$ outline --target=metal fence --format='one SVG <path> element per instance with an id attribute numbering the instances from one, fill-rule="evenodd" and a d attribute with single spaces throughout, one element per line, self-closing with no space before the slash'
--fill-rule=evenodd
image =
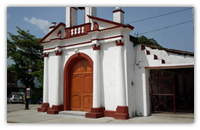
<path id="1" fill-rule="evenodd" d="M 176 112 L 175 105 L 175 95 L 174 82 L 174 78 L 172 77 L 151 77 L 149 78 L 150 96 L 150 109 L 152 113 L 156 113 L 158 112 L 165 113 L 174 113 Z"/>

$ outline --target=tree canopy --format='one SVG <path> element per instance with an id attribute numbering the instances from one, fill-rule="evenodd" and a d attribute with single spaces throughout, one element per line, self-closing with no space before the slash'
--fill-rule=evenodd
<path id="1" fill-rule="evenodd" d="M 156 40 L 153 38 L 148 39 L 148 38 L 142 35 L 141 37 L 138 37 L 138 42 L 141 43 L 148 44 L 149 45 L 153 45 L 158 47 L 162 47 L 162 46 L 158 44 Z"/>
<path id="2" fill-rule="evenodd" d="M 43 80 L 43 56 L 42 51 L 43 47 L 38 43 L 40 39 L 41 38 L 36 38 L 35 36 L 30 34 L 29 31 L 25 31 L 19 28 L 19 27 L 15 27 L 19 30 L 17 30 L 18 35 L 12 35 L 14 34 L 8 32 L 8 34 L 10 38 L 8 39 L 7 40 L 7 58 L 9 58 L 13 60 L 15 64 L 13 64 L 7 68 L 10 72 L 14 75 L 15 79 L 20 80 L 20 82 L 24 84 L 27 87 L 34 87 L 34 82 L 33 82 L 35 77 L 38 77 L 39 80 L 42 84 Z M 27 74 L 29 68 L 31 68 L 33 73 L 31 74 Z"/>

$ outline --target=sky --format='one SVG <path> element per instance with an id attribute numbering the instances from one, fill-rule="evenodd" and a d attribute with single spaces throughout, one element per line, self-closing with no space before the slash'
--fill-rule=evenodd
<path id="1" fill-rule="evenodd" d="M 175 49 L 185 51 L 194 52 L 194 44 L 193 19 L 192 6 L 186 6 L 182 7 L 120 7 L 124 12 L 124 24 L 130 24 L 135 28 L 131 31 L 130 35 L 135 36 L 139 36 L 143 35 L 149 38 L 153 38 L 162 46 L 166 48 Z M 55 22 L 58 24 L 61 22 L 65 23 L 66 15 L 65 11 L 66 7 L 7 7 L 7 32 L 14 33 L 12 34 L 17 34 L 16 26 L 20 27 L 21 29 L 26 31 L 29 30 L 31 34 L 36 36 L 38 38 L 42 38 L 48 33 L 51 22 Z M 112 11 L 116 8 L 114 7 L 97 7 L 97 17 L 113 21 L 113 15 Z M 84 11 L 79 9 L 78 14 L 78 24 L 83 24 L 84 18 Z M 9 59 L 8 61 L 8 65 L 12 63 Z M 152 19 L 142 20 L 147 18 L 151 18 Z M 159 16 L 161 17 L 152 18 L 150 17 L 154 17 Z M 179 24 L 184 22 L 188 22 L 184 24 Z M 138 22 L 133 21 L 143 20 Z M 171 12 L 173 14 L 167 14 Z M 162 30 L 154 31 L 158 29 Z"/>

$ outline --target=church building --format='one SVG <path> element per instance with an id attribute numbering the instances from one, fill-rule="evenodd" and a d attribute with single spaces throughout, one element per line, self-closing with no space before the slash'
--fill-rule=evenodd
<path id="1" fill-rule="evenodd" d="M 130 32 L 134 30 L 133 26 L 124 23 L 124 18 L 125 12 L 119 7 L 113 8 L 113 21 L 107 20 L 96 16 L 97 12 L 96 7 L 66 7 L 66 23 L 60 23 L 57 25 L 54 21 L 49 29 L 49 33 L 41 39 L 39 43 L 43 46 L 44 61 L 43 102 L 40 109 L 39 107 L 37 112 L 47 112 L 47 114 L 59 114 L 60 111 L 88 111 L 85 115 L 86 118 L 112 117 L 116 119 L 128 119 L 135 116 L 149 116 L 154 112 L 170 112 L 175 113 L 179 106 L 174 102 L 178 101 L 177 94 L 187 96 L 188 106 L 187 110 L 194 110 L 191 103 L 194 102 L 194 53 L 187 52 L 157 47 L 139 43 L 137 42 L 137 38 L 131 37 Z M 77 25 L 77 11 L 84 10 L 84 24 Z"/>

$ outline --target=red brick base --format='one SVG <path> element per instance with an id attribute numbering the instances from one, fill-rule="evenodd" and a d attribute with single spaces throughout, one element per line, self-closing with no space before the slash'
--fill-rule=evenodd
<path id="1" fill-rule="evenodd" d="M 91 108 L 91 112 L 90 113 L 86 113 L 85 116 L 87 118 L 99 118 L 104 117 L 104 112 L 105 108 L 103 107 L 99 107 L 101 108 Z"/>
<path id="2" fill-rule="evenodd" d="M 42 103 L 41 108 L 38 108 L 38 112 L 46 112 L 47 111 L 49 107 L 49 103 Z"/>
<path id="3" fill-rule="evenodd" d="M 116 113 L 116 111 L 108 110 L 104 110 L 104 116 L 107 117 L 114 117 L 114 113 Z"/>
<path id="4" fill-rule="evenodd" d="M 128 106 L 117 106 L 116 111 L 109 110 L 105 110 L 105 109 L 104 107 L 98 108 L 91 108 L 91 112 L 90 113 L 86 113 L 85 116 L 87 118 L 96 118 L 105 117 L 103 116 L 108 117 L 114 117 L 116 119 L 121 119 L 126 120 L 124 119 L 129 119 L 128 108 Z"/>
<path id="5" fill-rule="evenodd" d="M 58 111 L 63 111 L 63 105 L 52 105 L 52 108 L 48 108 L 47 113 L 48 114 L 58 114 L 60 112 Z"/>
<path id="6" fill-rule="evenodd" d="M 129 119 L 128 108 L 128 106 L 117 106 L 116 111 L 114 114 L 114 118 L 117 119 L 121 119 L 126 120 L 124 119 Z"/>
<path id="7" fill-rule="evenodd" d="M 91 108 L 91 112 L 85 114 L 85 117 L 88 118 L 100 118 L 105 116 L 106 117 L 114 117 L 116 119 L 121 119 L 126 120 L 124 119 L 129 119 L 128 108 L 128 106 L 117 106 L 116 111 L 109 110 L 105 110 L 105 107 L 95 108 Z M 49 103 L 42 103 L 41 108 L 38 108 L 38 112 L 47 112 L 47 114 L 59 114 L 59 111 L 63 111 L 63 105 L 52 105 L 51 109 L 49 106 Z"/>

